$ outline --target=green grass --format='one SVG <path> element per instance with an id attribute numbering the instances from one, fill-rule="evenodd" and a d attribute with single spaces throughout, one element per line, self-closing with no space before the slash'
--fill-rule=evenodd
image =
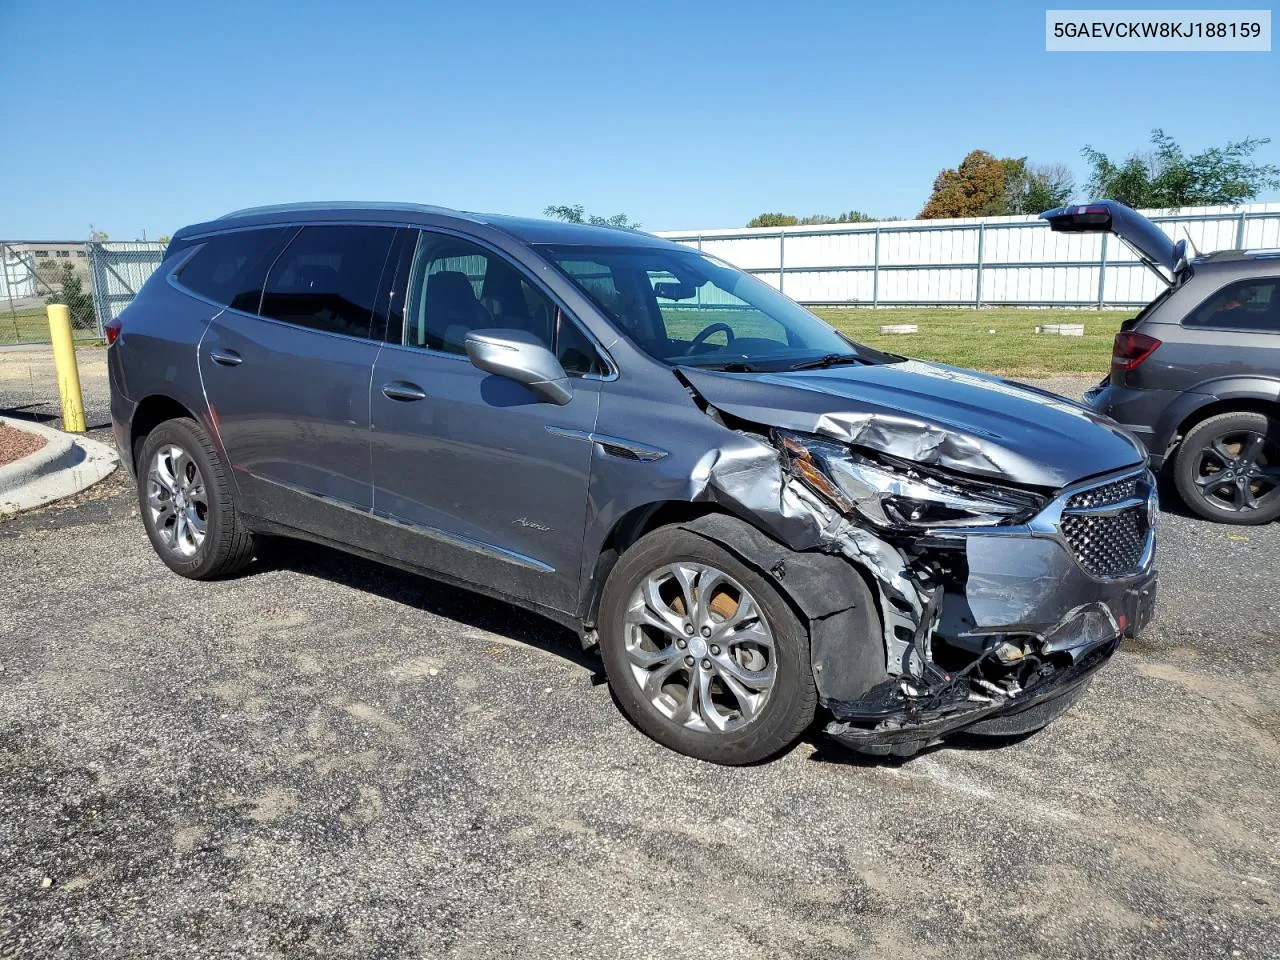
<path id="1" fill-rule="evenodd" d="M 42 306 L 14 308 L 4 301 L 0 299 L 0 345 L 23 343 L 49 343 L 49 330 L 46 309 Z M 73 338 L 78 341 L 98 341 L 96 329 L 73 329 Z"/>
<path id="2" fill-rule="evenodd" d="M 856 340 L 891 352 L 985 371 L 1027 376 L 1066 373 L 1104 374 L 1109 368 L 1112 341 L 1123 320 L 1134 315 L 1135 310 L 1093 311 L 1054 309 L 1001 308 L 967 309 L 935 308 L 902 308 L 882 309 L 818 307 L 813 311 Z M 1083 338 L 1035 334 L 1035 326 L 1048 323 L 1084 323 L 1085 331 Z M 919 333 L 901 335 L 879 334 L 880 324 L 918 323 Z"/>
<path id="3" fill-rule="evenodd" d="M 1112 339 L 1122 320 L 1133 315 L 1134 311 L 1098 311 L 1012 308 L 956 309 L 946 308 L 898 308 L 873 310 L 866 308 L 820 307 L 814 311 L 855 340 L 896 353 L 967 367 L 1022 376 L 1079 373 L 1102 375 L 1108 370 Z M 49 341 L 47 318 L 43 307 L 11 309 L 0 300 L 0 344 Z M 715 317 L 699 310 L 697 317 L 674 314 L 668 322 L 676 335 L 690 337 Z M 1044 323 L 1084 323 L 1084 337 L 1036 335 L 1033 328 Z M 921 330 L 914 335 L 880 335 L 880 324 L 917 323 Z M 76 339 L 96 340 L 96 331 L 76 330 Z M 757 335 L 774 338 L 778 332 L 761 328 Z"/>

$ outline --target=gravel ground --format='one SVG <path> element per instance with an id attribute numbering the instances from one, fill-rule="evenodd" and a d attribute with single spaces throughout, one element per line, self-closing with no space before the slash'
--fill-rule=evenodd
<path id="1" fill-rule="evenodd" d="M 61 420 L 61 409 L 51 349 L 47 346 L 0 347 L 0 414 L 50 421 Z M 106 350 L 100 346 L 81 346 L 76 351 L 87 424 L 90 428 L 108 426 L 110 421 L 110 406 L 106 364 Z"/>
<path id="2" fill-rule="evenodd" d="M 665 751 L 631 728 L 600 684 L 598 665 L 564 629 L 509 607 L 312 546 L 287 549 L 232 582 L 189 583 L 168 572 L 148 546 L 126 478 L 120 472 L 76 500 L 0 523 L 0 956 L 531 956 L 1262 957 L 1280 957 L 1280 669 L 1280 603 L 1273 581 L 1280 555 L 1280 525 L 1237 531 L 1170 513 L 1163 518 L 1161 615 L 1141 641 L 1126 643 L 1075 708 L 1041 734 L 996 749 L 962 738 L 905 762 L 864 759 L 812 736 L 776 762 L 749 769 L 716 768 Z"/>
<path id="3" fill-rule="evenodd" d="M 13 428 L 0 423 L 0 466 L 12 463 L 37 451 L 45 445 L 46 441 L 43 436 L 26 431 Z"/>

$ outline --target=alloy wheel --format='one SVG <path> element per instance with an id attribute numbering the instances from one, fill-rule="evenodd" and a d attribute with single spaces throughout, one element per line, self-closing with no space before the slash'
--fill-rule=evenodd
<path id="1" fill-rule="evenodd" d="M 205 481 L 196 463 L 190 455 L 176 444 L 161 446 L 154 454 L 147 474 L 147 501 L 154 527 L 160 539 L 170 551 L 189 559 L 197 553 L 205 540 L 209 510 Z"/>
<path id="2" fill-rule="evenodd" d="M 1280 493 L 1280 448 L 1263 433 L 1252 430 L 1233 430 L 1211 438 L 1199 451 L 1194 482 L 1202 498 L 1215 509 L 1241 513 L 1255 511 L 1270 504 Z"/>
<path id="3" fill-rule="evenodd" d="M 647 700 L 664 716 L 683 727 L 704 732 L 725 733 L 736 731 L 759 717 L 776 680 L 776 650 L 773 636 L 760 605 L 742 585 L 720 570 L 702 563 L 686 561 L 663 566 L 647 575 L 633 593 L 626 612 L 624 647 L 633 678 Z"/>

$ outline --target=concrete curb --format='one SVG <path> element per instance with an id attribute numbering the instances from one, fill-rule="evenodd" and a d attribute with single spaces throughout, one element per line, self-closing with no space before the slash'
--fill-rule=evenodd
<path id="1" fill-rule="evenodd" d="M 11 514 L 31 509 L 80 492 L 112 473 L 118 465 L 118 459 L 114 451 L 107 445 L 85 437 L 72 435 L 29 421 L 0 416 L 0 423 L 10 427 L 43 436 L 47 442 L 40 450 L 14 463 L 0 467 L 0 515 Z"/>

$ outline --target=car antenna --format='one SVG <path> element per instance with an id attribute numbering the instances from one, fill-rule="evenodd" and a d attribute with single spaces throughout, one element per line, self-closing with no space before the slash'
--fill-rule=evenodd
<path id="1" fill-rule="evenodd" d="M 1193 253 L 1193 257 L 1199 259 L 1200 254 L 1185 224 L 1182 225 L 1184 234 L 1186 234 L 1187 242 L 1191 246 Z"/>

